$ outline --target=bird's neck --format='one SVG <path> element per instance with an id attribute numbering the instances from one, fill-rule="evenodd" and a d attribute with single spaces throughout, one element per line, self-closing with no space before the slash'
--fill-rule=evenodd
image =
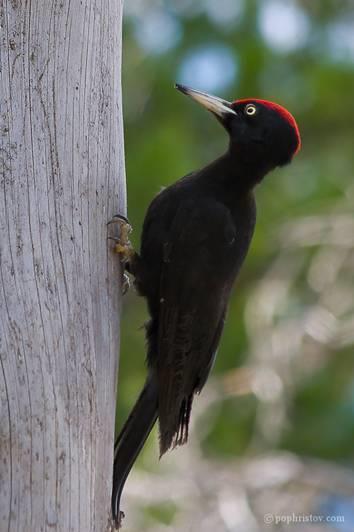
<path id="1" fill-rule="evenodd" d="M 269 169 L 262 165 L 256 160 L 246 154 L 231 148 L 229 148 L 223 155 L 211 163 L 207 168 L 207 175 L 218 181 L 219 183 L 230 191 L 244 192 L 246 193 L 253 189 L 265 176 Z"/>

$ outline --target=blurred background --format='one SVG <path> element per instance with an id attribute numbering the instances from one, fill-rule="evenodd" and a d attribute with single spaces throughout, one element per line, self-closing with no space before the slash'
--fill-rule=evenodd
<path id="1" fill-rule="evenodd" d="M 257 190 L 258 222 L 252 246 L 232 296 L 227 322 L 211 378 L 194 404 L 190 443 L 158 460 L 157 431 L 151 435 L 127 483 L 122 505 L 126 513 L 124 531 L 223 531 L 252 532 L 280 530 L 354 532 L 354 60 L 354 3 L 346 0 L 126 0 L 123 42 L 123 86 L 128 198 L 128 215 L 134 228 L 133 241 L 138 247 L 143 218 L 148 204 L 160 188 L 217 157 L 226 147 L 227 137 L 213 116 L 172 88 L 175 81 L 230 99 L 257 97 L 273 100 L 285 106 L 296 116 L 302 135 L 303 149 L 291 165 L 270 174 Z M 131 290 L 124 301 L 117 424 L 118 431 L 134 402 L 145 379 L 145 346 L 143 325 L 147 318 L 145 302 Z"/>

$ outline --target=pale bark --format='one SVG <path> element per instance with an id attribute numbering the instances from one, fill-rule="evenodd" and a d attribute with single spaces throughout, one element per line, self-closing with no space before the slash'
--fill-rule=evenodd
<path id="1" fill-rule="evenodd" d="M 117 257 L 108 249 L 106 223 L 113 214 L 125 211 L 125 185 L 120 81 L 122 4 L 120 0 L 0 0 L 0 247 L 0 531 L 103 531 L 109 529 L 116 379 L 119 339 L 120 275 Z"/>

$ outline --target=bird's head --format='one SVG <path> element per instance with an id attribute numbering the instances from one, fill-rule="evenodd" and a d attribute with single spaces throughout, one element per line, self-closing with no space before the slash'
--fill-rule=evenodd
<path id="1" fill-rule="evenodd" d="M 265 100 L 249 98 L 232 102 L 177 84 L 176 89 L 189 96 L 214 114 L 228 132 L 230 139 L 230 150 L 238 154 L 243 160 L 260 167 L 267 171 L 290 162 L 301 146 L 300 133 L 294 117 L 283 107 L 275 103 Z"/>

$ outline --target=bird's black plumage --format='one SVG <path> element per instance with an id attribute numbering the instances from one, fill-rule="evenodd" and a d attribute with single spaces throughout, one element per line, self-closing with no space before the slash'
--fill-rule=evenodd
<path id="1" fill-rule="evenodd" d="M 290 114 L 281 107 L 262 100 L 241 100 L 232 104 L 184 87 L 177 87 L 213 112 L 229 133 L 230 141 L 227 152 L 208 166 L 181 179 L 158 194 L 149 207 L 144 222 L 140 255 L 135 254 L 128 264 L 138 290 L 147 300 L 150 318 L 147 328 L 147 362 L 149 374 L 146 385 L 117 441 L 115 456 L 112 505 L 114 519 L 119 520 L 120 495 L 127 475 L 157 417 L 159 422 L 161 456 L 170 448 L 185 443 L 188 437 L 188 427 L 194 394 L 201 391 L 210 372 L 223 328 L 230 292 L 249 248 L 256 220 L 256 212 L 253 188 L 272 168 L 288 163 L 300 145 L 298 129 Z"/>

